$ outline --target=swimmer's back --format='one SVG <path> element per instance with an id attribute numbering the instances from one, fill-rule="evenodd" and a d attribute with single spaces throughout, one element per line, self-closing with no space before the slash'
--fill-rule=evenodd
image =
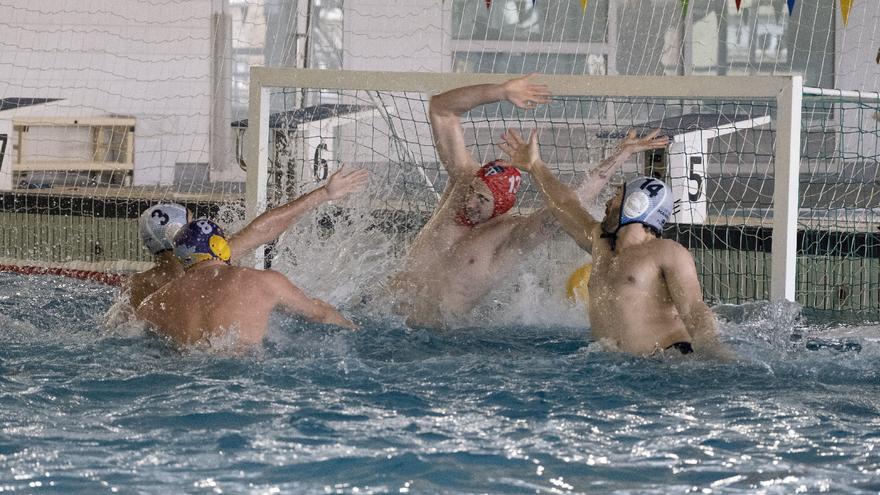
<path id="1" fill-rule="evenodd" d="M 271 312 L 278 302 L 277 297 L 272 291 L 276 278 L 281 275 L 274 272 L 235 267 L 219 264 L 189 270 L 182 276 L 164 286 L 144 301 L 138 308 L 138 315 L 154 324 L 160 332 L 183 344 L 189 344 L 213 337 L 224 331 L 234 331 L 238 333 L 238 341 L 248 344 L 261 342 Z"/>

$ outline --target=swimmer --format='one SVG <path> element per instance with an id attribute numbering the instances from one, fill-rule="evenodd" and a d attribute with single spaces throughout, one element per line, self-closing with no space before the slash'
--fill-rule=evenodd
<path id="1" fill-rule="evenodd" d="M 672 190 L 662 181 L 652 177 L 640 177 L 627 183 L 607 202 L 604 219 L 599 223 L 586 211 L 576 192 L 558 180 L 536 153 L 515 152 L 535 147 L 536 133 L 531 134 L 527 145 L 515 131 L 508 131 L 502 148 L 514 152 L 513 164 L 531 175 L 551 210 L 567 233 L 593 258 L 589 287 L 589 310 L 593 337 L 608 348 L 638 355 L 650 355 L 663 350 L 684 354 L 696 352 L 727 358 L 731 355 L 719 342 L 713 313 L 704 302 L 693 258 L 689 251 L 675 241 L 660 238 L 662 229 L 673 213 Z M 641 149 L 666 146 L 667 138 L 658 138 L 658 129 L 642 139 Z M 624 141 L 637 142 L 634 131 Z"/>
<path id="2" fill-rule="evenodd" d="M 130 305 L 135 308 L 148 296 L 170 281 L 183 274 L 183 269 L 173 252 L 171 240 L 178 230 L 190 220 L 191 214 L 185 206 L 174 203 L 162 203 L 153 206 L 144 211 L 139 218 L 138 223 L 139 232 L 144 245 L 156 261 L 153 267 L 145 271 L 131 275 L 123 285 L 123 293 L 128 295 Z"/>
<path id="3" fill-rule="evenodd" d="M 266 211 L 229 239 L 231 254 L 230 262 L 235 262 L 261 245 L 275 240 L 301 218 L 304 214 L 325 202 L 341 199 L 364 188 L 368 179 L 368 172 L 362 169 L 344 173 L 344 164 L 329 179 L 326 184 L 282 206 Z M 130 276 L 122 292 L 128 294 L 131 307 L 136 308 L 148 296 L 167 283 L 183 275 L 183 268 L 173 253 L 172 239 L 177 231 L 192 219 L 192 215 L 184 206 L 173 203 L 155 205 L 143 212 L 139 219 L 139 231 L 145 246 L 155 258 L 155 266 L 149 270 Z"/>
<path id="4" fill-rule="evenodd" d="M 506 214 L 515 204 L 521 181 L 520 173 L 505 160 L 495 160 L 481 166 L 467 150 L 461 119 L 463 114 L 480 105 L 506 100 L 520 108 L 529 109 L 548 102 L 551 94 L 547 87 L 532 82 L 533 74 L 497 84 L 476 85 L 451 90 L 430 98 L 429 116 L 440 161 L 448 173 L 449 178 L 437 209 L 415 239 L 405 259 L 403 268 L 390 282 L 395 299 L 394 312 L 406 316 L 408 325 L 441 328 L 461 324 L 474 308 L 523 257 L 557 232 L 559 227 L 548 209 L 542 208 L 528 215 Z M 585 202 L 593 202 L 612 169 L 624 163 L 632 149 L 625 146 L 589 174 L 599 183 L 586 182 L 579 191 Z"/>
<path id="5" fill-rule="evenodd" d="M 275 271 L 230 266 L 232 248 L 221 228 L 208 219 L 198 219 L 181 227 L 173 239 L 174 252 L 184 271 L 182 275 L 171 281 L 149 296 L 138 306 L 136 313 L 139 318 L 148 322 L 161 334 L 166 335 L 179 344 L 208 343 L 225 332 L 234 331 L 238 343 L 248 345 L 259 344 L 265 335 L 270 314 L 276 308 L 306 317 L 312 321 L 356 329 L 356 325 L 342 315 L 329 304 L 319 299 L 308 297 L 282 274 Z"/>

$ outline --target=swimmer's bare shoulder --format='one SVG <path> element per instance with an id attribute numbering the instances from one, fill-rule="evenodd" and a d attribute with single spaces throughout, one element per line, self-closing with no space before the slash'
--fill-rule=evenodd
<path id="1" fill-rule="evenodd" d="M 693 256 L 688 249 L 678 242 L 671 239 L 657 239 L 651 243 L 653 256 L 661 260 L 666 267 L 675 270 L 683 270 L 687 273 L 692 272 L 696 273 Z"/>
<path id="2" fill-rule="evenodd" d="M 151 294 L 155 292 L 167 282 L 166 277 L 159 277 L 155 272 L 149 271 L 140 273 L 136 273 L 129 276 L 123 286 L 123 291 L 128 292 L 130 305 L 135 308 Z"/>
<path id="3" fill-rule="evenodd" d="M 690 252 L 680 243 L 672 239 L 665 239 L 661 238 L 656 240 L 658 246 L 671 251 L 677 256 L 684 256 L 691 257 Z"/>
<path id="4" fill-rule="evenodd" d="M 255 283 L 262 293 L 269 295 L 277 296 L 288 289 L 288 285 L 292 285 L 292 282 L 284 275 L 279 272 L 272 270 L 260 270 L 249 268 L 244 268 L 241 276 L 251 282 Z"/>
<path id="5" fill-rule="evenodd" d="M 149 296 L 170 282 L 176 279 L 183 274 L 182 267 L 176 264 L 171 266 L 156 266 L 146 271 L 130 275 L 123 284 L 122 290 L 128 293 L 131 306 L 135 308 Z"/>

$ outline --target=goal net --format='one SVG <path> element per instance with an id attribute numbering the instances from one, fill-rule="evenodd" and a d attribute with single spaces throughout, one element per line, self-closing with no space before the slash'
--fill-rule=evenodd
<path id="1" fill-rule="evenodd" d="M 137 237 L 136 218 L 147 207 L 161 201 L 176 201 L 235 230 L 243 223 L 244 204 L 276 204 L 310 188 L 342 161 L 373 168 L 373 183 L 358 208 L 320 213 L 316 230 L 301 237 L 320 240 L 327 251 L 387 258 L 399 255 L 435 205 L 447 179 L 436 158 L 425 116 L 428 96 L 451 86 L 501 79 L 460 76 L 459 72 L 526 73 L 608 76 L 803 74 L 807 86 L 876 90 L 878 77 L 863 68 L 876 60 L 878 2 L 691 1 L 669 0 L 493 0 L 414 0 L 407 2 L 231 0 L 180 2 L 141 0 L 28 1 L 5 4 L 0 102 L 0 267 L 116 273 L 146 269 L 152 260 Z M 733 303 L 773 297 L 775 291 L 810 307 L 878 313 L 876 236 L 877 95 L 807 92 L 790 119 L 780 117 L 777 89 L 726 91 L 741 79 L 688 79 L 622 79 L 586 77 L 581 85 L 551 80 L 559 96 L 536 112 L 519 112 L 504 104 L 478 108 L 464 119 L 471 151 L 482 161 L 498 156 L 497 135 L 507 127 L 540 129 L 543 154 L 566 183 L 577 184 L 586 169 L 606 156 L 625 129 L 658 126 L 679 139 L 663 154 L 637 157 L 624 167 L 619 180 L 637 173 L 666 174 L 683 201 L 676 223 L 665 233 L 693 250 L 708 299 Z M 396 70 L 366 84 L 359 74 L 327 72 L 319 78 L 288 77 L 266 88 L 264 156 L 247 157 L 248 109 L 252 102 L 251 66 Z M 532 256 L 545 264 L 527 269 L 544 275 L 540 283 L 558 286 L 547 270 L 566 274 L 586 259 L 564 236 Z M 276 266 L 289 260 L 312 267 L 308 245 L 297 251 L 290 234 L 267 256 Z M 520 213 L 541 205 L 537 191 L 523 190 Z M 793 174 L 780 174 L 780 135 L 786 147 Z M 338 219 L 347 216 L 353 222 L 344 237 Z M 776 190 L 795 200 L 779 207 Z M 412 71 L 457 74 L 413 75 Z M 796 137 L 785 131 L 800 126 Z"/>
<path id="2" fill-rule="evenodd" d="M 505 102 L 478 107 L 462 118 L 468 148 L 480 163 L 502 157 L 496 145 L 505 129 L 538 130 L 542 157 L 565 183 L 576 186 L 590 169 L 611 153 L 618 140 L 631 128 L 642 134 L 657 127 L 673 141 L 666 151 L 641 154 L 623 166 L 614 183 L 643 173 L 662 178 L 672 185 L 677 202 L 675 218 L 664 234 L 692 250 L 707 300 L 718 303 L 740 303 L 788 296 L 809 307 L 874 313 L 878 307 L 877 208 L 877 101 L 843 95 L 804 95 L 790 78 L 576 78 L 547 76 L 540 79 L 555 91 L 551 104 L 525 112 Z M 387 252 L 398 254 L 433 211 L 448 179 L 436 153 L 427 116 L 430 95 L 453 87 L 504 80 L 496 75 L 444 75 L 255 69 L 251 77 L 261 85 L 252 91 L 251 118 L 264 114 L 262 126 L 249 125 L 247 133 L 255 146 L 241 156 L 248 164 L 249 215 L 305 192 L 343 163 L 371 170 L 371 186 L 354 210 L 361 221 L 343 236 L 357 245 L 365 245 L 358 232 L 390 239 Z M 561 235 L 542 253 L 558 273 L 589 259 Z M 525 214 L 543 205 L 539 194 L 526 176 L 515 213 Z M 323 218 L 324 227 L 340 228 L 333 218 L 344 217 L 350 226 L 352 213 L 337 210 Z M 588 209 L 600 218 L 605 197 Z M 779 96 L 794 87 L 787 101 Z M 267 184 L 262 196 L 258 184 Z"/>

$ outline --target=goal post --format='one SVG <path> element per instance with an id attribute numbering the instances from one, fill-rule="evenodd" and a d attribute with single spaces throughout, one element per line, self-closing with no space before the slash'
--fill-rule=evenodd
<path id="1" fill-rule="evenodd" d="M 547 85 L 558 103 L 556 111 L 534 112 L 521 119 L 525 113 L 498 109 L 484 126 L 526 124 L 539 127 L 581 126 L 591 129 L 583 132 L 596 134 L 604 125 L 623 130 L 645 124 L 659 111 L 661 117 L 686 113 L 694 105 L 720 112 L 729 107 L 758 107 L 762 124 L 773 118 L 767 175 L 773 173 L 772 218 L 755 218 L 755 222 L 772 228 L 769 299 L 795 300 L 798 214 L 798 181 L 800 166 L 802 80 L 800 76 L 721 77 L 709 76 L 572 76 L 538 75 L 535 82 Z M 248 218 L 253 218 L 266 208 L 269 171 L 269 123 L 272 92 L 278 90 L 339 94 L 358 91 L 385 94 L 415 94 L 422 121 L 429 96 L 454 88 L 476 84 L 499 83 L 516 76 L 503 74 L 450 74 L 292 69 L 252 67 L 250 72 L 249 131 L 247 143 L 247 162 L 256 166 L 248 166 L 246 208 Z M 581 157 L 589 155 L 587 143 L 573 144 L 573 137 L 563 151 L 572 154 L 576 148 Z M 584 169 L 564 170 L 570 183 Z M 414 118 L 406 123 L 423 129 L 427 123 Z M 431 144 L 421 140 L 412 145 L 420 149 Z M 491 142 L 472 142 L 473 146 L 491 147 Z M 627 173 L 645 173 L 645 168 L 633 170 L 631 166 Z M 412 106 L 412 97 L 406 97 L 404 106 Z M 258 250 L 257 265 L 261 266 L 261 257 Z M 480 133 L 478 129 L 473 131 L 478 141 Z M 557 157 L 564 153 L 550 150 Z M 725 133 L 715 130 L 715 137 Z M 389 113 L 397 115 L 396 107 Z"/>
<path id="2" fill-rule="evenodd" d="M 778 120 L 776 148 L 776 161 L 773 198 L 773 230 L 771 270 L 771 299 L 795 301 L 796 264 L 797 260 L 797 230 L 801 140 L 801 116 L 803 92 L 802 76 L 790 76 L 777 95 Z"/>

